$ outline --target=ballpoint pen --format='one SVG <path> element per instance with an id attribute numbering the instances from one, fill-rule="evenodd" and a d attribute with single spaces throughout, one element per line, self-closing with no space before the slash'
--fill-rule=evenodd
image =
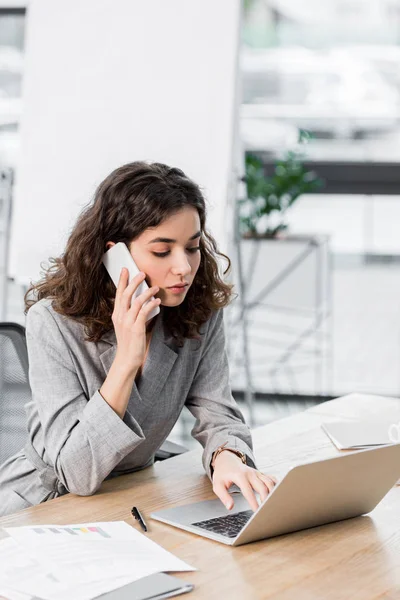
<path id="1" fill-rule="evenodd" d="M 139 521 L 140 525 L 145 532 L 147 532 L 147 526 L 138 508 L 134 506 L 131 510 L 131 513 L 134 518 L 134 519 Z"/>

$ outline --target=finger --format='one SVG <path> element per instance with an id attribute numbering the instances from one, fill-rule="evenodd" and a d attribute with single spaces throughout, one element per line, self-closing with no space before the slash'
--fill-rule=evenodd
<path id="1" fill-rule="evenodd" d="M 258 503 L 250 483 L 247 477 L 241 477 L 236 480 L 232 481 L 239 486 L 243 495 L 254 512 L 258 511 Z"/>
<path id="2" fill-rule="evenodd" d="M 116 291 L 116 303 L 118 299 L 119 300 L 128 283 L 129 272 L 127 268 L 122 268 L 121 271 Z"/>
<path id="3" fill-rule="evenodd" d="M 117 287 L 116 292 L 114 303 L 112 318 L 113 322 L 117 321 L 121 312 L 121 300 L 123 292 L 126 288 L 128 284 L 129 272 L 127 268 L 122 268 L 121 271 Z"/>
<path id="4" fill-rule="evenodd" d="M 157 298 L 154 299 L 149 301 L 146 305 L 141 308 L 137 315 L 135 323 L 137 323 L 144 326 L 145 327 L 146 322 L 150 313 L 155 307 L 160 305 L 161 301 L 161 299 Z"/>
<path id="5" fill-rule="evenodd" d="M 257 476 L 263 479 L 264 480 L 269 480 L 273 482 L 276 485 L 278 482 L 277 478 L 273 475 L 269 474 L 266 474 L 258 470 L 256 470 Z"/>
<path id="6" fill-rule="evenodd" d="M 158 292 L 160 288 L 156 285 L 149 288 L 146 288 L 145 291 L 141 292 L 139 295 L 135 296 L 134 301 L 138 300 L 136 304 L 140 307 L 148 300 L 152 298 Z M 133 307 L 133 303 L 132 302 L 132 306 L 131 309 Z"/>
<path id="7" fill-rule="evenodd" d="M 229 494 L 227 490 L 228 489 L 222 481 L 216 481 L 213 485 L 213 489 L 214 493 L 218 496 L 221 501 L 228 510 L 232 509 L 234 505 L 234 502 L 232 498 Z"/>
<path id="8" fill-rule="evenodd" d="M 121 308 L 124 312 L 128 311 L 131 307 L 132 297 L 139 287 L 143 282 L 145 278 L 145 273 L 141 272 L 134 276 L 122 292 L 120 300 L 120 304 Z"/>
<path id="9" fill-rule="evenodd" d="M 141 272 L 134 277 L 123 291 L 121 297 L 121 307 L 124 311 L 128 311 L 131 307 L 133 295 L 137 292 L 139 287 L 143 282 L 145 278 L 145 273 Z M 149 291 L 148 290 L 147 286 L 145 286 L 145 292 Z M 140 297 L 141 293 L 140 294 L 135 297 Z"/>
<path id="10" fill-rule="evenodd" d="M 135 289 L 145 278 L 145 273 L 139 272 L 129 283 L 129 272 L 127 268 L 123 268 L 120 277 L 117 288 L 115 301 L 116 303 L 117 309 L 121 308 L 121 304 L 123 300 L 125 291 L 131 286 Z M 125 306 L 127 304 L 125 301 Z"/>
<path id="11" fill-rule="evenodd" d="M 264 481 L 255 474 L 251 476 L 251 484 L 254 490 L 259 494 L 261 498 L 261 502 L 264 502 L 265 500 L 268 496 L 270 492 L 269 488 Z"/>
<path id="12" fill-rule="evenodd" d="M 275 486 L 277 482 L 275 478 L 272 476 L 266 475 L 262 473 L 258 472 L 257 471 L 256 476 L 256 477 L 264 483 L 268 489 L 270 493 Z"/>
<path id="13" fill-rule="evenodd" d="M 159 286 L 153 286 L 138 296 L 134 299 L 131 306 L 129 310 L 129 314 L 133 321 L 136 321 L 141 310 L 147 308 L 150 302 L 147 303 L 147 301 L 153 301 L 152 298 L 159 290 Z"/>

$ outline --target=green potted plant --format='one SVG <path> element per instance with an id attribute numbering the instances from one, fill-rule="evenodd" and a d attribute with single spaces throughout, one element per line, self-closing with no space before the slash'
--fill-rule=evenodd
<path id="1" fill-rule="evenodd" d="M 239 200 L 239 224 L 241 236 L 245 238 L 274 238 L 287 227 L 285 218 L 287 209 L 303 194 L 317 191 L 323 186 L 323 181 L 317 177 L 316 173 L 305 168 L 302 161 L 304 144 L 308 143 L 310 136 L 306 131 L 299 131 L 298 147 L 294 150 L 288 151 L 282 160 L 277 160 L 273 174 L 269 176 L 265 175 L 263 163 L 260 158 L 250 153 L 245 154 L 246 174 L 244 180 L 246 184 L 247 192 L 246 198 Z"/>

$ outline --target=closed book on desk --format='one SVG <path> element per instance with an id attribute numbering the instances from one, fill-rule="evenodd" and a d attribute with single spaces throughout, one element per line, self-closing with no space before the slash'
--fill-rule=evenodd
<path id="1" fill-rule="evenodd" d="M 160 600 L 173 597 L 182 594 L 186 593 L 192 590 L 194 586 L 176 577 L 171 576 L 164 573 L 158 573 L 140 579 L 113 591 L 102 595 L 97 598 L 100 600 Z"/>
<path id="2" fill-rule="evenodd" d="M 107 593 L 96 597 L 96 600 L 160 600 L 177 596 L 191 591 L 194 587 L 193 585 L 177 578 L 163 573 L 157 573 L 145 577 Z M 30 600 L 43 600 L 37 597 L 34 597 Z"/>
<path id="3" fill-rule="evenodd" d="M 322 428 L 337 448 L 341 450 L 359 449 L 390 444 L 392 443 L 389 436 L 389 428 L 391 424 L 387 422 L 371 421 L 363 421 L 349 422 L 331 422 L 321 424 Z"/>

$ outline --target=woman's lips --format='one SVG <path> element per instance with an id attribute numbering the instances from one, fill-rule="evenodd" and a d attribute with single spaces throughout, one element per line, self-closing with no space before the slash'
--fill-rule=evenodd
<path id="1" fill-rule="evenodd" d="M 185 292 L 187 290 L 188 286 L 189 285 L 185 285 L 181 286 L 178 286 L 166 288 L 172 293 L 177 294 L 181 294 Z"/>

